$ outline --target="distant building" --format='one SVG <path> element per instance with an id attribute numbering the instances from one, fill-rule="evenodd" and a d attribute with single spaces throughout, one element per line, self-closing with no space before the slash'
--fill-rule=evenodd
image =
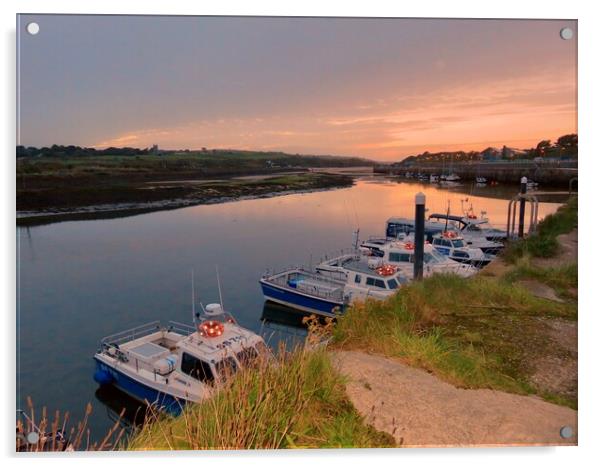
<path id="1" fill-rule="evenodd" d="M 481 153 L 483 161 L 484 160 L 492 161 L 493 160 L 497 160 L 501 159 L 502 155 L 502 151 L 500 149 L 492 147 L 488 147 L 488 148 L 484 150 Z"/>
<path id="2" fill-rule="evenodd" d="M 155 144 L 151 147 L 150 152 L 151 154 L 155 155 L 159 155 L 159 148 L 157 144 Z"/>

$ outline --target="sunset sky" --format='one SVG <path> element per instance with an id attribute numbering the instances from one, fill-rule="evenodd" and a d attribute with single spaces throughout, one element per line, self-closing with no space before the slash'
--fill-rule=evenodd
<path id="1" fill-rule="evenodd" d="M 156 143 L 164 149 L 228 148 L 284 151 L 309 154 L 359 155 L 379 160 L 394 160 L 425 151 L 482 149 L 488 146 L 530 147 L 542 140 L 577 131 L 576 21 L 252 18 L 45 16 L 21 15 L 19 27 L 19 144 L 38 146 L 61 144 L 146 147 Z M 25 32 L 26 24 L 34 20 L 40 24 L 40 33 L 32 37 Z M 559 29 L 569 26 L 576 32 L 573 40 L 561 40 Z"/>

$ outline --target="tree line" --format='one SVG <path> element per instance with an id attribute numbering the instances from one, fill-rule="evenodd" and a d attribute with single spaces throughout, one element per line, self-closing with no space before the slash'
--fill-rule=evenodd
<path id="1" fill-rule="evenodd" d="M 403 161 L 404 165 L 410 162 L 439 162 L 460 161 L 475 161 L 491 159 L 513 160 L 520 159 L 552 158 L 563 159 L 575 159 L 578 155 L 578 138 L 577 134 L 568 134 L 559 137 L 555 142 L 548 140 L 542 140 L 534 147 L 527 149 L 516 149 L 504 146 L 500 149 L 489 147 L 481 151 L 448 151 L 433 153 L 426 151 L 421 154 L 407 157 Z"/>
<path id="2" fill-rule="evenodd" d="M 48 147 L 43 147 L 39 148 L 31 146 L 27 147 L 22 145 L 16 145 L 16 154 L 17 158 L 33 156 L 59 157 L 96 156 L 113 156 L 117 155 L 122 156 L 131 156 L 152 154 L 157 152 L 155 148 L 144 148 L 144 149 L 128 147 L 110 147 L 103 149 L 98 149 L 91 147 L 83 147 L 72 145 L 55 145 Z"/>

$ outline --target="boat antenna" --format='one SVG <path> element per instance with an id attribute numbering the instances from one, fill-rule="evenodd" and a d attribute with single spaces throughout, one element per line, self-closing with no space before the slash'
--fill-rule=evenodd
<path id="1" fill-rule="evenodd" d="M 360 230 L 358 227 L 354 232 L 354 237 L 353 246 L 356 251 L 358 249 L 359 239 L 359 234 Z"/>
<path id="2" fill-rule="evenodd" d="M 218 267 L 216 264 L 216 272 L 218 289 L 220 301 L 220 306 L 221 304 L 222 311 L 225 311 L 223 304 L 223 300 L 221 287 L 220 278 Z"/>
<path id="3" fill-rule="evenodd" d="M 195 300 L 194 279 L 194 269 L 191 269 L 191 294 L 192 318 L 192 322 L 195 323 L 196 315 L 195 304 Z"/>
<path id="4" fill-rule="evenodd" d="M 445 225 L 444 232 L 447 232 L 448 228 L 449 217 L 450 213 L 450 201 L 448 198 L 448 205 L 446 219 Z"/>

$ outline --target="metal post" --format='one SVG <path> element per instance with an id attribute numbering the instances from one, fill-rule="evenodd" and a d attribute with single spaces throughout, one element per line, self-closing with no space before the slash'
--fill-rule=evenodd
<path id="1" fill-rule="evenodd" d="M 519 218 L 518 235 L 521 239 L 524 235 L 524 227 L 525 205 L 526 201 L 525 197 L 527 190 L 527 183 L 528 181 L 526 177 L 522 177 L 521 182 L 520 195 L 521 193 L 519 208 Z"/>
<path id="2" fill-rule="evenodd" d="M 414 280 L 421 280 L 423 277 L 423 269 L 425 233 L 425 195 L 420 192 L 415 195 L 415 240 L 414 275 Z"/>

